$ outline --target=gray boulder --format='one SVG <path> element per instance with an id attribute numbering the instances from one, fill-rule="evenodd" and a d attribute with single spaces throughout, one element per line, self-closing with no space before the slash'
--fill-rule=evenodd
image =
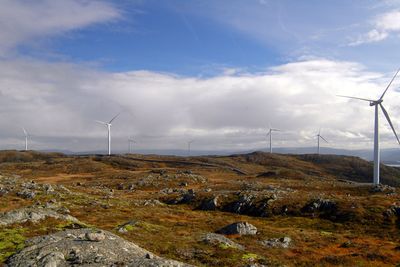
<path id="1" fill-rule="evenodd" d="M 236 243 L 223 235 L 214 233 L 208 233 L 203 236 L 202 235 L 201 241 L 208 244 L 215 245 L 221 245 L 227 247 L 243 250 L 245 248 L 241 245 Z"/>
<path id="2" fill-rule="evenodd" d="M 290 237 L 284 237 L 280 238 L 274 238 L 265 240 L 261 242 L 263 245 L 269 248 L 288 248 L 291 244 L 292 241 Z"/>
<path id="3" fill-rule="evenodd" d="M 32 222 L 35 223 L 41 220 L 43 220 L 49 217 L 63 220 L 75 222 L 80 222 L 74 217 L 69 215 L 61 214 L 53 210 L 40 207 L 28 207 L 26 208 L 19 209 L 1 213 L 0 214 L 0 226 L 18 223 Z"/>
<path id="4" fill-rule="evenodd" d="M 247 222 L 238 222 L 228 225 L 217 231 L 217 233 L 228 235 L 232 235 L 236 234 L 243 235 L 253 235 L 257 234 L 257 228 L 251 224 Z"/>
<path id="5" fill-rule="evenodd" d="M 17 196 L 18 196 L 25 199 L 31 199 L 35 198 L 36 195 L 35 192 L 32 191 L 28 189 L 25 189 L 19 192 L 17 192 Z"/>
<path id="6" fill-rule="evenodd" d="M 33 238 L 27 241 L 26 247 L 16 254 L 10 257 L 5 264 L 10 267 L 20 267 L 25 266 L 46 267 L 55 266 L 59 267 L 76 266 L 122 266 L 135 267 L 133 266 L 154 267 L 168 266 L 175 267 L 185 267 L 190 265 L 180 262 L 159 257 L 146 250 L 111 233 L 106 231 L 99 231 L 87 228 L 85 229 L 77 229 L 64 231 L 49 235 Z M 97 234 L 101 233 L 101 239 L 86 238 L 94 233 Z"/>

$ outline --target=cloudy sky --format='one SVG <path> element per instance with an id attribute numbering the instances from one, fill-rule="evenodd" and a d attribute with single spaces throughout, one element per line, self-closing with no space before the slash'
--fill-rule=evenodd
<path id="1" fill-rule="evenodd" d="M 334 95 L 341 94 L 378 99 L 400 65 L 400 1 L 340 0 L 334 1 L 244 0 L 114 0 L 0 0 L 0 149 L 22 149 L 24 144 L 22 125 L 31 135 L 31 149 L 59 149 L 75 151 L 101 150 L 106 148 L 106 128 L 94 120 L 109 120 L 119 112 L 123 113 L 112 123 L 113 150 L 127 150 L 127 139 L 131 136 L 137 140 L 136 149 L 185 149 L 187 141 L 194 139 L 193 150 L 241 150 L 260 149 L 267 145 L 265 135 L 269 125 L 285 131 L 274 136 L 276 146 L 285 147 L 315 146 L 319 127 L 332 148 L 372 148 L 373 122 L 373 109 L 367 103 L 339 98 Z M 400 132 L 400 76 L 385 97 L 384 105 L 391 116 L 395 128 Z M 383 147 L 398 147 L 387 123 L 381 113 L 381 138 Z"/>

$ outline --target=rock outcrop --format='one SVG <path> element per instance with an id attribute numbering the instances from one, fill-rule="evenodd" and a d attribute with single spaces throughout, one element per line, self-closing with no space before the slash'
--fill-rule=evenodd
<path id="1" fill-rule="evenodd" d="M 229 248 L 233 248 L 242 250 L 245 248 L 241 245 L 236 243 L 223 235 L 214 233 L 208 233 L 203 236 L 202 235 L 201 241 L 208 244 L 214 245 L 218 245 Z"/>
<path id="2" fill-rule="evenodd" d="M 228 225 L 217 231 L 217 233 L 228 235 L 236 235 L 234 234 L 243 235 L 253 235 L 257 234 L 257 228 L 253 225 L 247 222 L 238 222 Z"/>
<path id="3" fill-rule="evenodd" d="M 75 217 L 68 215 L 59 213 L 51 209 L 44 208 L 40 207 L 29 207 L 13 210 L 8 212 L 0 213 L 0 225 L 8 225 L 18 223 L 32 222 L 35 223 L 48 217 L 69 221 L 75 222 L 79 222 Z"/>
<path id="4" fill-rule="evenodd" d="M 12 267 L 32 266 L 43 267 L 58 266 L 56 267 L 78 266 L 122 266 L 135 267 L 133 266 L 154 267 L 162 266 L 169 267 L 189 267 L 190 265 L 180 262 L 159 257 L 133 243 L 127 241 L 109 232 L 96 230 L 86 228 L 82 229 L 68 230 L 45 236 L 37 237 L 31 239 L 27 241 L 27 246 L 18 253 L 10 257 L 7 261 L 7 266 Z"/>

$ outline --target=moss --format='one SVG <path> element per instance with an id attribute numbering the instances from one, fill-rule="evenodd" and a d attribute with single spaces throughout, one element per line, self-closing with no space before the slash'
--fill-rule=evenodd
<path id="1" fill-rule="evenodd" d="M 219 245 L 219 249 L 220 248 L 225 250 L 226 249 L 228 249 L 232 247 L 228 245 L 223 243 L 220 243 Z"/>
<path id="2" fill-rule="evenodd" d="M 134 230 L 134 226 L 129 224 L 129 225 L 124 226 L 125 230 L 130 231 Z"/>
<path id="3" fill-rule="evenodd" d="M 0 230 L 0 263 L 4 262 L 7 258 L 15 253 L 24 247 L 24 243 L 26 238 L 22 234 L 28 230 L 25 228 L 15 228 L 13 229 L 4 229 Z"/>
<path id="4" fill-rule="evenodd" d="M 253 253 L 246 253 L 242 255 L 242 259 L 245 260 L 256 260 L 262 258 L 258 255 Z"/>
<path id="5" fill-rule="evenodd" d="M 89 228 L 93 228 L 93 226 L 80 222 L 66 221 L 68 222 L 63 222 L 56 225 L 55 228 L 57 230 L 72 229 Z"/>

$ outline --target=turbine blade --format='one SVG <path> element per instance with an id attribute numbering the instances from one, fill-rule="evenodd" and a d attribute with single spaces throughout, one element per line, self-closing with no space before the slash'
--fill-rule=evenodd
<path id="1" fill-rule="evenodd" d="M 109 122 L 111 125 L 111 122 L 117 118 L 121 113 L 120 111 L 119 113 L 112 118 Z"/>
<path id="2" fill-rule="evenodd" d="M 400 68 L 399 68 L 390 82 L 383 93 L 379 100 L 382 100 L 385 94 L 391 85 L 394 80 L 398 74 L 400 70 Z"/>
<path id="3" fill-rule="evenodd" d="M 320 135 L 318 136 L 327 143 L 329 143 L 327 140 Z"/>
<path id="4" fill-rule="evenodd" d="M 24 127 L 22 127 L 23 131 L 26 137 L 28 134 Z"/>
<path id="5" fill-rule="evenodd" d="M 106 122 L 95 120 L 95 122 L 102 124 L 108 124 Z"/>
<path id="6" fill-rule="evenodd" d="M 266 135 L 267 138 L 271 133 L 269 130 Z"/>
<path id="7" fill-rule="evenodd" d="M 398 137 L 396 132 L 391 121 L 389 116 L 386 110 L 381 103 L 380 106 L 381 107 L 384 114 L 391 127 L 394 134 L 399 144 L 400 144 L 400 142 L 399 137 Z"/>
<path id="8" fill-rule="evenodd" d="M 354 97 L 350 96 L 338 95 L 335 96 L 346 98 L 355 99 L 364 101 L 368 101 L 369 102 L 374 101 L 374 100 L 363 98 Z"/>

